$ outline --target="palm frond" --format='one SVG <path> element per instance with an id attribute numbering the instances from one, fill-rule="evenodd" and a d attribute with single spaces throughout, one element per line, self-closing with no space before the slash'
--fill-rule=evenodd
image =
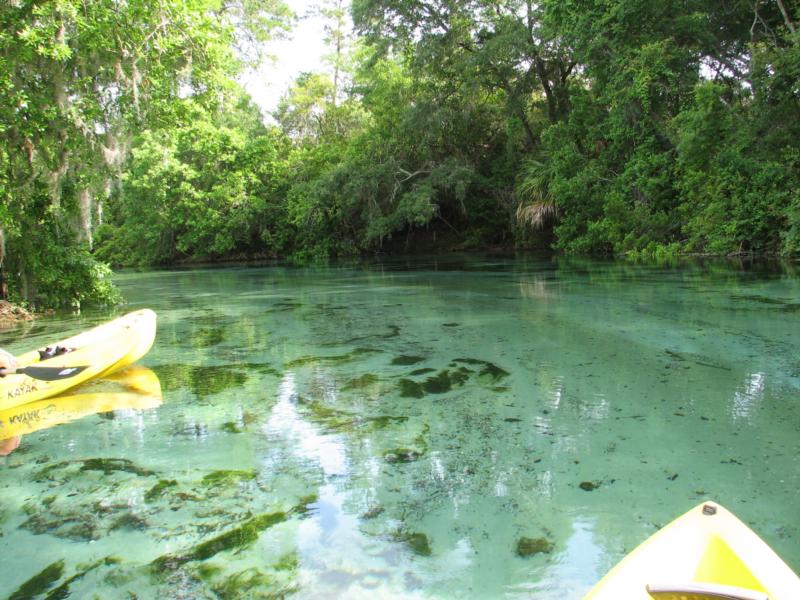
<path id="1" fill-rule="evenodd" d="M 559 216 L 559 210 L 557 205 L 552 200 L 548 199 L 525 204 L 521 204 L 517 209 L 516 214 L 517 221 L 522 225 L 530 227 L 534 229 L 540 229 L 544 228 L 545 224 Z"/>

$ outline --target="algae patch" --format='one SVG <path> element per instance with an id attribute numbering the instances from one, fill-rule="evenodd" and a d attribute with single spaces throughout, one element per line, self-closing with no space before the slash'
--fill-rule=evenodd
<path id="1" fill-rule="evenodd" d="M 421 384 L 410 379 L 403 378 L 398 381 L 398 387 L 400 392 L 400 396 L 406 398 L 423 398 L 425 394 Z"/>
<path id="2" fill-rule="evenodd" d="M 394 534 L 393 538 L 397 541 L 404 543 L 415 555 L 428 557 L 432 555 L 432 551 L 429 538 L 425 533 L 413 532 L 399 531 Z"/>
<path id="3" fill-rule="evenodd" d="M 186 562 L 206 560 L 221 552 L 234 550 L 246 547 L 256 541 L 261 533 L 275 525 L 286 521 L 289 516 L 287 512 L 277 512 L 260 515 L 250 519 L 240 526 L 199 544 L 185 554 L 179 555 L 165 555 L 154 560 L 150 565 L 158 572 L 173 570 Z"/>
<path id="4" fill-rule="evenodd" d="M 392 365 L 401 365 L 406 366 L 416 364 L 425 360 L 425 358 L 420 356 L 402 355 L 394 358 L 391 362 Z"/>
<path id="5" fill-rule="evenodd" d="M 518 540 L 516 548 L 516 554 L 520 557 L 525 558 L 543 553 L 547 554 L 551 553 L 554 547 L 554 543 L 546 538 L 531 538 L 523 537 Z"/>
<path id="6" fill-rule="evenodd" d="M 154 472 L 137 466 L 131 461 L 127 459 L 105 458 L 98 458 L 84 460 L 80 471 L 100 471 L 107 475 L 113 472 L 126 472 L 141 476 L 152 476 Z"/>
<path id="7" fill-rule="evenodd" d="M 208 487 L 230 486 L 241 482 L 255 480 L 258 474 L 253 470 L 218 470 L 210 473 L 203 477 L 201 484 Z"/>
<path id="8" fill-rule="evenodd" d="M 64 561 L 63 559 L 51 564 L 28 580 L 9 596 L 9 600 L 28 600 L 44 593 L 63 576 L 64 568 Z"/>

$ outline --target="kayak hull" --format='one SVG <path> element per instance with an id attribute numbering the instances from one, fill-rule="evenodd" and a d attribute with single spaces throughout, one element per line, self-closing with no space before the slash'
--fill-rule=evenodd
<path id="1" fill-rule="evenodd" d="M 79 419 L 89 415 L 123 409 L 132 409 L 141 410 L 155 408 L 163 403 L 159 380 L 152 370 L 133 365 L 102 380 L 93 381 L 74 390 L 66 395 L 30 402 L 16 407 L 0 410 L 0 441 L 14 437 L 23 435 Z"/>
<path id="2" fill-rule="evenodd" d="M 707 502 L 694 508 L 659 531 L 629 554 L 616 566 L 585 596 L 583 600 L 652 600 L 656 598 L 702 598 L 751 597 L 772 600 L 795 600 L 800 598 L 800 580 L 795 574 L 771 548 L 734 515 L 718 504 Z M 739 596 L 716 595 L 715 591 L 733 594 L 732 590 L 739 590 Z"/>
<path id="3" fill-rule="evenodd" d="M 13 374 L 0 378 L 0 411 L 57 395 L 75 386 L 95 378 L 104 377 L 137 361 L 152 347 L 156 331 L 156 314 L 147 308 L 129 314 L 79 334 L 50 345 L 73 349 L 68 353 L 42 360 L 37 349 L 17 356 L 19 368 L 33 365 L 66 369 L 82 366 L 86 368 L 72 376 L 52 381 L 44 381 L 22 374 Z"/>

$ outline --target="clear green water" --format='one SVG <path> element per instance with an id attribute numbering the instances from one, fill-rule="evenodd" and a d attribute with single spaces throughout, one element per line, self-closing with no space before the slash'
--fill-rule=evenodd
<path id="1" fill-rule="evenodd" d="M 303 269 L 243 268 L 126 273 L 117 279 L 132 308 L 151 307 L 160 314 L 156 345 L 141 363 L 157 372 L 165 395 L 162 407 L 97 415 L 25 436 L 19 449 L 0 461 L 0 583 L 9 595 L 34 578 L 56 598 L 58 586 L 80 598 L 253 598 L 294 592 L 298 598 L 580 598 L 607 569 L 660 526 L 707 498 L 718 500 L 755 528 L 796 570 L 800 567 L 800 278 L 789 267 L 766 269 L 710 265 L 658 268 L 599 262 L 472 258 Z M 19 352 L 109 318 L 109 313 L 85 313 L 0 333 L 0 345 Z M 91 467 L 98 458 L 122 459 L 105 472 Z M 517 550 L 526 545 L 535 553 L 522 557 Z"/>

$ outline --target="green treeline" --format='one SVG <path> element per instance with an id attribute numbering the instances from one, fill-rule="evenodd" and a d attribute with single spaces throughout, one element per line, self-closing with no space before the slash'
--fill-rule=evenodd
<path id="1" fill-rule="evenodd" d="M 267 122 L 236 78 L 261 59 L 265 42 L 291 30 L 296 18 L 280 0 L 8 0 L 0 10 L 0 261 L 13 298 L 49 305 L 114 300 L 108 266 L 166 264 L 179 261 L 277 257 L 299 259 L 430 248 L 547 247 L 563 252 L 648 256 L 687 253 L 799 253 L 800 242 L 800 7 L 794 0 L 355 0 L 322 0 L 313 8 L 326 25 L 327 54 L 318 72 L 300 74 Z"/>

